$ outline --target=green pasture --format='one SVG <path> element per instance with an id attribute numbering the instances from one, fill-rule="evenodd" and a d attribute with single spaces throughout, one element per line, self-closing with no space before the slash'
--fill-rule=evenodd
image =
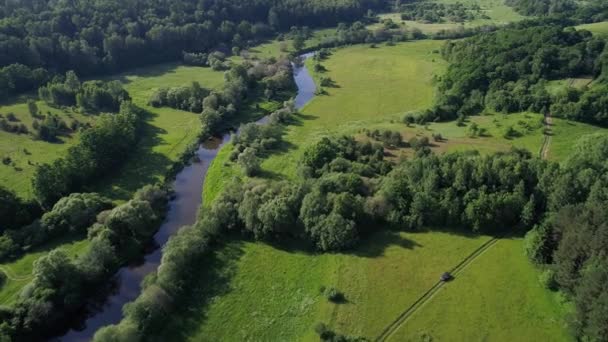
<path id="1" fill-rule="evenodd" d="M 539 273 L 523 254 L 523 241 L 518 238 L 501 240 L 464 269 L 454 280 L 443 287 L 425 304 L 403 323 L 389 341 L 572 341 L 567 329 L 565 318 L 568 308 L 559 294 L 551 292 L 543 288 L 538 280 Z"/>

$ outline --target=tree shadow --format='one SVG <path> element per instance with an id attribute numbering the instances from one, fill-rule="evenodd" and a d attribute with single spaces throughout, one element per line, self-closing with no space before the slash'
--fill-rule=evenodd
<path id="1" fill-rule="evenodd" d="M 230 284 L 238 270 L 238 261 L 245 253 L 243 247 L 245 242 L 235 239 L 231 239 L 218 248 L 217 248 L 207 256 L 193 277 L 190 282 L 190 295 L 186 296 L 188 298 L 187 302 L 179 303 L 181 309 L 174 311 L 167 327 L 163 329 L 165 338 L 171 336 L 170 340 L 175 341 L 183 341 L 188 340 L 201 324 L 208 319 L 209 308 L 216 298 L 228 294 L 233 290 Z"/>
<path id="2" fill-rule="evenodd" d="M 180 63 L 170 62 L 168 63 L 155 64 L 132 69 L 126 70 L 110 76 L 102 77 L 102 79 L 107 80 L 115 80 L 119 81 L 125 85 L 133 82 L 131 77 L 159 77 L 171 73 L 175 73 L 175 69 L 183 64 Z"/>

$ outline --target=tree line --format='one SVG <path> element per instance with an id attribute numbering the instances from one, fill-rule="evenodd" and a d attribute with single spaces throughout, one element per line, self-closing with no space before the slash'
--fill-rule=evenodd
<path id="1" fill-rule="evenodd" d="M 141 255 L 145 245 L 149 243 L 166 212 L 167 194 L 166 190 L 153 186 L 146 186 L 137 192 L 130 201 L 113 209 L 95 213 L 103 207 L 90 202 L 94 195 L 73 195 L 66 199 L 62 204 L 58 203 L 53 211 L 41 220 L 57 225 L 63 229 L 84 229 L 87 224 L 89 247 L 86 252 L 75 259 L 70 258 L 63 249 L 57 249 L 35 261 L 33 271 L 34 278 L 24 290 L 12 307 L 3 307 L 0 311 L 0 338 L 11 341 L 44 340 L 67 329 L 71 317 L 82 312 L 93 296 L 107 286 L 108 278 L 117 271 L 119 267 Z"/>
<path id="2" fill-rule="evenodd" d="M 505 4 L 512 7 L 516 11 L 527 16 L 551 16 L 571 18 L 583 22 L 598 22 L 608 20 L 608 3 L 602 0 L 591 0 L 582 2 L 573 0 L 506 0 Z"/>
<path id="3" fill-rule="evenodd" d="M 170 2 L 154 2 L 138 0 L 128 2 L 107 0 L 93 2 L 81 0 L 66 2 L 52 2 L 35 0 L 6 3 L 0 10 L 0 92 L 4 98 L 23 91 L 34 89 L 50 80 L 53 73 L 71 70 L 82 76 L 105 74 L 137 66 L 181 59 L 183 52 L 201 53 L 216 48 L 244 47 L 271 36 L 274 32 L 286 30 L 293 26 L 308 25 L 317 27 L 334 25 L 340 22 L 351 22 L 363 17 L 370 8 L 380 9 L 385 5 L 381 0 L 304 1 L 300 0 L 245 0 L 236 2 L 228 0 L 179 0 Z"/>
<path id="4" fill-rule="evenodd" d="M 447 71 L 439 80 L 436 104 L 429 114 L 429 119 L 452 119 L 480 113 L 487 108 L 499 112 L 511 112 L 532 111 L 607 126 L 606 114 L 608 110 L 604 79 L 608 72 L 607 56 L 608 48 L 604 39 L 595 37 L 588 31 L 565 28 L 560 24 L 549 24 L 537 25 L 533 22 L 525 22 L 511 25 L 493 32 L 480 34 L 462 41 L 446 43 L 442 49 L 442 55 L 451 63 Z M 590 89 L 577 90 L 564 90 L 567 94 L 550 95 L 546 89 L 548 81 L 581 76 L 590 75 L 600 81 Z"/>

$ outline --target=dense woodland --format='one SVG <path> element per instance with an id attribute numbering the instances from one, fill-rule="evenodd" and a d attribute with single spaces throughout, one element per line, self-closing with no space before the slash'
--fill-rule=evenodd
<path id="1" fill-rule="evenodd" d="M 505 0 L 506 4 L 512 7 L 518 12 L 527 16 L 558 16 L 576 19 L 585 22 L 599 22 L 608 19 L 608 4 L 603 0 L 591 0 L 587 1 L 567 0 Z"/>
<path id="2" fill-rule="evenodd" d="M 450 119 L 479 113 L 487 109 L 505 113 L 527 111 L 549 113 L 555 116 L 602 125 L 608 125 L 608 113 L 606 85 L 606 78 L 608 74 L 608 48 L 604 39 L 593 37 L 590 32 L 568 28 L 564 29 L 562 25 L 545 25 L 537 26 L 530 22 L 526 22 L 488 33 L 483 33 L 462 41 L 448 43 L 443 47 L 442 54 L 450 63 L 448 70 L 441 78 L 439 84 L 439 94 L 433 113 L 440 119 Z M 567 94 L 550 95 L 546 89 L 547 81 L 584 76 L 591 76 L 599 80 L 591 89 L 575 90 L 566 90 Z"/>
<path id="3" fill-rule="evenodd" d="M 376 0 L 303 1 L 299 0 L 248 0 L 238 1 L 222 0 L 136 1 L 51 1 L 8 1 L 0 10 L 0 95 L 4 97 L 27 90 L 34 89 L 48 81 L 55 72 L 75 71 L 80 76 L 112 72 L 130 67 L 181 59 L 184 52 L 206 52 L 215 48 L 243 47 L 270 36 L 276 31 L 286 30 L 294 26 L 326 26 L 360 19 L 370 9 L 380 9 L 384 1 Z"/>

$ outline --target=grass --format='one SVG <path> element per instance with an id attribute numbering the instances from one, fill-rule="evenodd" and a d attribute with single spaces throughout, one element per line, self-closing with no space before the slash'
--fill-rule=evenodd
<path id="1" fill-rule="evenodd" d="M 293 40 L 289 39 L 285 39 L 283 40 L 274 40 L 257 46 L 253 48 L 248 49 L 248 53 L 259 58 L 266 58 L 284 56 L 294 52 L 293 45 Z M 312 33 L 312 37 L 306 40 L 305 47 L 308 48 L 316 46 L 325 39 L 329 38 L 335 35 L 337 29 L 333 28 L 328 28 L 326 29 L 314 30 Z"/>
<path id="2" fill-rule="evenodd" d="M 399 233 L 383 231 L 368 237 L 359 249 L 347 254 L 310 254 L 296 245 L 273 246 L 261 243 L 233 242 L 215 254 L 214 259 L 201 275 L 201 287 L 196 310 L 187 310 L 177 319 L 172 320 L 166 335 L 174 339 L 239 341 L 246 340 L 319 341 L 312 328 L 318 322 L 325 322 L 337 331 L 373 338 L 408 305 L 436 282 L 440 274 L 454 265 L 489 238 L 484 236 L 468 236 L 437 232 Z M 333 286 L 343 293 L 346 299 L 344 304 L 333 304 L 322 295 L 320 288 Z"/>
<path id="3" fill-rule="evenodd" d="M 167 170 L 178 158 L 188 146 L 196 140 L 200 130 L 200 121 L 198 115 L 188 112 L 165 107 L 161 108 L 150 107 L 147 103 L 152 93 L 159 88 L 186 85 L 196 80 L 205 88 L 212 89 L 220 86 L 223 82 L 223 73 L 206 68 L 182 66 L 175 64 L 165 64 L 146 68 L 136 69 L 111 78 L 120 80 L 133 99 L 133 102 L 150 113 L 150 119 L 145 125 L 143 138 L 133 156 L 125 166 L 96 186 L 95 190 L 113 199 L 121 201 L 129 199 L 134 191 L 145 185 L 161 181 Z"/>
<path id="4" fill-rule="evenodd" d="M 431 105 L 433 94 L 432 78 L 444 68 L 444 62 L 433 51 L 439 48 L 441 42 L 433 41 L 417 41 L 399 44 L 392 47 L 385 46 L 375 49 L 359 45 L 337 50 L 332 57 L 322 63 L 328 70 L 324 75 L 332 78 L 338 86 L 334 88 L 326 88 L 328 95 L 315 97 L 302 111 L 301 124 L 289 127 L 285 139 L 291 148 L 283 153 L 272 156 L 263 163 L 263 168 L 283 176 L 294 178 L 296 174 L 296 167 L 305 146 L 325 135 L 340 133 L 351 133 L 374 122 L 382 122 L 396 114 L 418 109 L 423 109 Z"/>
<path id="5" fill-rule="evenodd" d="M 510 7 L 505 5 L 503 0 L 437 0 L 433 2 L 448 4 L 452 4 L 458 2 L 469 6 L 477 4 L 481 7 L 482 11 L 488 18 L 479 18 L 463 23 L 446 22 L 444 23 L 426 23 L 408 20 L 401 20 L 401 13 L 386 13 L 380 15 L 380 19 L 391 19 L 396 23 L 400 23 L 406 27 L 411 28 L 416 28 L 425 33 L 433 34 L 439 31 L 455 29 L 461 27 L 467 28 L 493 24 L 500 25 L 525 19 Z M 376 24 L 369 26 L 373 28 L 377 27 L 382 24 Z"/>
<path id="6" fill-rule="evenodd" d="M 518 239 L 500 241 L 471 264 L 453 281 L 447 284 L 427 303 L 411 316 L 389 340 L 394 341 L 564 341 L 572 341 L 563 318 L 567 310 L 559 295 L 545 290 L 538 281 L 538 272 L 523 255 L 523 241 Z"/>
<path id="7" fill-rule="evenodd" d="M 558 80 L 554 80 L 547 82 L 546 88 L 549 93 L 554 96 L 560 93 L 560 92 L 569 88 L 581 89 L 592 84 L 594 78 L 590 77 L 581 77 L 579 78 L 571 78 Z"/>
<path id="8" fill-rule="evenodd" d="M 0 289 L 0 305 L 10 305 L 16 300 L 23 287 L 32 280 L 33 263 L 39 258 L 45 255 L 54 249 L 60 247 L 70 256 L 74 258 L 84 253 L 88 247 L 88 240 L 71 236 L 54 241 L 38 248 L 15 261 L 0 264 L 0 270 L 7 275 L 7 279 Z"/>
<path id="9" fill-rule="evenodd" d="M 9 157 L 12 161 L 11 165 L 0 164 L 0 184 L 15 192 L 18 196 L 28 199 L 33 198 L 31 180 L 37 164 L 49 163 L 65 154 L 68 148 L 78 142 L 78 134 L 74 133 L 68 136 L 61 136 L 57 142 L 51 143 L 40 140 L 34 140 L 31 134 L 17 134 L 0 131 L 0 158 Z M 24 124 L 30 132 L 34 131 L 32 127 L 33 119 L 28 110 L 27 101 L 33 97 L 27 95 L 0 106 L 0 111 L 5 117 L 9 113 L 13 113 L 19 121 L 13 124 Z M 50 112 L 64 119 L 68 125 L 75 119 L 82 123 L 90 122 L 95 119 L 91 116 L 85 115 L 69 110 L 61 110 L 49 107 L 43 101 L 37 101 L 38 110 L 44 114 Z"/>
<path id="10" fill-rule="evenodd" d="M 602 22 L 587 24 L 580 25 L 575 28 L 580 29 L 584 29 L 589 31 L 593 33 L 594 34 L 604 36 L 608 35 L 608 21 L 603 21 L 605 22 Z"/>

